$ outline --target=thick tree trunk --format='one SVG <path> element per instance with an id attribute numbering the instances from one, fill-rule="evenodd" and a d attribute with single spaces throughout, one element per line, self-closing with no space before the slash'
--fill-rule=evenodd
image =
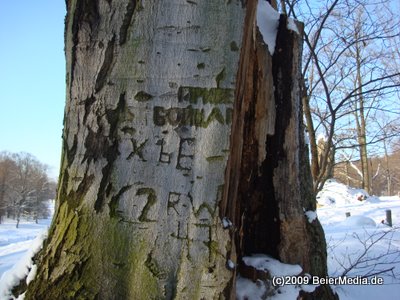
<path id="1" fill-rule="evenodd" d="M 236 90 L 230 153 L 226 175 L 227 186 L 220 207 L 221 216 L 228 216 L 236 226 L 231 230 L 233 243 L 229 254 L 232 260 L 241 265 L 243 256 L 259 253 L 266 253 L 286 263 L 301 265 L 305 272 L 320 276 L 326 276 L 326 246 L 322 228 L 317 219 L 310 223 L 304 215 L 305 210 L 315 211 L 316 208 L 308 157 L 308 151 L 304 141 L 304 127 L 302 123 L 301 94 L 300 90 L 301 78 L 301 58 L 302 40 L 300 35 L 288 29 L 288 19 L 281 14 L 274 55 L 270 56 L 262 37 L 255 26 L 256 10 L 256 2 L 250 2 L 247 7 L 240 62 Z M 328 287 L 322 287 L 312 295 L 303 295 L 310 298 L 323 299 L 335 298 Z M 226 292 L 234 300 L 234 289 L 229 287 Z"/>
<path id="2" fill-rule="evenodd" d="M 46 245 L 38 258 L 39 264 L 38 274 L 27 290 L 27 299 L 234 299 L 234 282 L 236 270 L 226 266 L 229 259 L 239 264 L 242 255 L 258 252 L 268 253 L 288 263 L 300 263 L 311 274 L 326 275 L 326 257 L 323 233 L 318 221 L 309 224 L 302 209 L 316 210 L 312 195 L 308 161 L 302 134 L 299 83 L 301 38 L 286 28 L 286 18 L 281 19 L 275 55 L 271 58 L 254 21 L 257 1 L 110 1 L 69 0 L 66 25 L 67 91 L 62 168 L 59 187 L 56 215 Z M 234 223 L 230 229 L 223 228 L 223 217 L 229 217 Z"/>
<path id="3" fill-rule="evenodd" d="M 229 233 L 223 228 L 216 205 L 222 196 L 225 166 L 229 152 L 229 138 L 235 82 L 243 23 L 244 9 L 240 1 L 141 1 L 69 0 L 66 24 L 67 89 L 62 170 L 59 189 L 57 211 L 47 244 L 42 254 L 38 275 L 27 294 L 27 298 L 46 299 L 78 298 L 91 299 L 217 299 L 231 276 L 231 271 L 226 268 L 226 249 L 229 244 Z"/>

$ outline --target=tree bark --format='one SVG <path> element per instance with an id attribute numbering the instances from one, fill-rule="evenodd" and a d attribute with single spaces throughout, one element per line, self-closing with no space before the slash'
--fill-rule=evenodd
<path id="1" fill-rule="evenodd" d="M 228 259 L 240 264 L 241 255 L 259 252 L 271 254 L 284 262 L 301 264 L 306 272 L 326 276 L 326 254 L 322 229 L 318 221 L 309 224 L 302 209 L 315 210 L 304 143 L 298 83 L 300 66 L 301 38 L 286 29 L 286 18 L 281 18 L 276 53 L 272 59 L 262 41 L 255 22 L 256 1 L 153 1 L 69 0 L 66 25 L 67 94 L 63 140 L 62 168 L 58 190 L 56 214 L 45 246 L 37 259 L 39 264 L 37 276 L 28 288 L 26 299 L 234 299 L 234 284 L 236 269 L 229 268 Z M 223 217 L 229 217 L 234 223 L 230 229 L 223 228 Z"/>
<path id="2" fill-rule="evenodd" d="M 233 99 L 243 22 L 244 8 L 240 1 L 109 1 L 69 0 L 66 24 L 67 98 L 65 117 L 63 155 L 56 214 L 49 238 L 41 257 L 38 275 L 27 294 L 28 299 L 59 299 L 63 298 L 106 299 L 217 299 L 232 273 L 226 266 L 226 249 L 229 243 L 229 234 L 223 228 L 216 206 L 222 195 L 225 165 L 229 151 L 229 138 Z"/>
<path id="3" fill-rule="evenodd" d="M 282 14 L 280 19 L 274 55 L 270 56 L 267 48 L 255 24 L 255 2 L 249 2 L 247 7 L 240 62 L 236 88 L 230 151 L 225 181 L 227 185 L 220 207 L 221 216 L 228 216 L 233 222 L 234 226 L 231 231 L 233 242 L 229 254 L 231 259 L 241 265 L 243 256 L 259 253 L 266 253 L 286 263 L 301 265 L 305 272 L 320 276 L 326 276 L 326 247 L 323 230 L 318 220 L 309 223 L 304 215 L 304 210 L 315 211 L 316 207 L 309 164 L 307 147 L 304 141 L 304 127 L 302 121 L 301 96 L 300 86 L 301 82 L 301 57 L 302 41 L 301 36 L 287 29 L 287 18 Z M 334 299 L 333 293 L 328 287 L 322 287 L 312 295 L 303 295 L 304 299 Z M 234 300 L 234 277 L 226 292 Z M 298 24 L 299 30 L 302 31 L 302 25 Z"/>
<path id="4" fill-rule="evenodd" d="M 306 124 L 307 131 L 309 136 L 310 145 L 311 159 L 311 167 L 312 177 L 316 179 L 319 177 L 320 171 L 319 160 L 318 147 L 316 137 L 315 129 L 313 123 L 311 110 L 309 100 L 310 102 L 310 98 L 307 92 L 304 82 L 302 84 L 302 103 Z M 315 186 L 314 188 L 315 192 L 317 189 Z M 317 185 L 316 183 L 313 184 Z"/>

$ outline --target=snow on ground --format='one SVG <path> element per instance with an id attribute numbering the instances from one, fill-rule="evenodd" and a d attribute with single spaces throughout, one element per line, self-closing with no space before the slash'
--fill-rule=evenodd
<path id="1" fill-rule="evenodd" d="M 364 191 L 350 188 L 331 179 L 325 186 L 323 191 L 319 194 L 318 203 L 325 204 L 317 209 L 318 217 L 323 226 L 328 247 L 328 272 L 331 277 L 337 277 L 345 274 L 353 277 L 358 276 L 373 275 L 368 278 L 375 278 L 384 280 L 382 285 L 337 285 L 333 287 L 342 300 L 353 300 L 357 299 L 374 300 L 385 295 L 386 299 L 398 299 L 400 290 L 400 197 L 376 197 L 370 196 Z M 386 210 L 392 210 L 393 227 L 386 226 Z M 367 196 L 365 200 L 359 201 L 361 195 Z M 346 217 L 346 213 L 350 213 L 351 217 Z M 382 271 L 393 269 L 387 272 Z"/>
<path id="2" fill-rule="evenodd" d="M 21 220 L 18 228 L 16 228 L 16 220 L 8 219 L 2 220 L 2 224 L 0 224 L 0 299 L 13 299 L 9 293 L 9 289 L 27 275 L 31 278 L 34 274 L 35 268 L 32 264 L 32 256 L 39 251 L 46 236 L 51 222 L 51 218 L 48 219 L 39 220 L 37 225 L 33 220 Z M 49 206 L 51 215 L 52 217 L 54 210 L 54 203 L 50 201 Z"/>
<path id="3" fill-rule="evenodd" d="M 5 220 L 4 224 L 0 224 L 0 277 L 6 270 L 10 269 L 14 264 L 20 260 L 21 256 L 30 249 L 32 242 L 36 237 L 44 231 L 42 230 L 46 230 L 49 224 L 48 220 L 40 220 L 38 224 L 30 222 L 21 222 L 18 230 L 16 227 L 16 223 L 12 220 Z"/>
<path id="4" fill-rule="evenodd" d="M 311 223 L 317 215 L 323 227 L 327 243 L 328 265 L 328 278 L 322 278 L 333 281 L 331 285 L 334 291 L 338 293 L 341 300 L 374 300 L 384 297 L 388 299 L 399 299 L 400 287 L 400 197 L 374 197 L 369 195 L 364 190 L 351 188 L 330 179 L 317 197 L 319 207 L 316 212 L 306 211 L 305 216 Z M 279 279 L 286 278 L 287 282 L 277 281 L 272 283 L 278 287 L 275 295 L 267 299 L 282 300 L 295 299 L 300 290 L 313 291 L 317 285 L 310 284 L 306 285 L 301 283 L 322 283 L 322 279 L 312 277 L 306 274 L 295 277 L 298 284 L 294 285 L 287 284 L 293 274 L 298 275 L 302 272 L 301 267 L 284 264 L 268 256 L 259 254 L 244 258 L 244 262 L 248 265 L 263 271 L 268 270 L 272 276 Z M 259 281 L 255 283 L 247 279 L 239 277 L 237 281 L 237 299 L 242 300 L 249 299 L 254 300 L 265 299 L 265 293 L 271 293 L 271 288 Z M 386 210 L 392 211 L 393 228 L 386 225 Z M 338 281 L 346 278 L 348 285 Z M 346 217 L 346 213 L 350 213 L 350 217 Z"/>

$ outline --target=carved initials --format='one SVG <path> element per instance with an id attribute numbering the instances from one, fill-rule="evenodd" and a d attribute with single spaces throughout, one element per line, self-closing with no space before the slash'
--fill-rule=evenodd
<path id="1" fill-rule="evenodd" d="M 168 202 L 167 207 L 168 213 L 169 215 L 169 209 L 173 209 L 179 216 L 179 213 L 177 209 L 176 210 L 176 205 L 179 203 L 181 194 L 179 193 L 174 192 L 170 192 L 168 198 Z"/>
<path id="2" fill-rule="evenodd" d="M 186 209 L 193 206 L 193 200 L 191 194 L 184 194 L 176 192 L 169 192 L 168 199 L 167 209 L 169 214 L 170 209 L 173 209 L 176 213 L 176 214 L 180 215 L 179 211 Z"/>
<path id="3" fill-rule="evenodd" d="M 189 229 L 189 224 L 184 222 L 183 225 L 179 220 L 177 223 L 177 231 L 176 233 L 172 233 L 171 236 L 178 239 L 183 240 L 189 240 L 189 235 L 188 237 Z M 189 247 L 189 242 L 188 245 Z"/>
<path id="4" fill-rule="evenodd" d="M 137 191 L 136 195 L 140 196 L 141 195 L 147 195 L 147 201 L 138 219 L 141 222 L 156 222 L 156 220 L 152 220 L 148 218 L 148 214 L 151 208 L 151 207 L 155 205 L 157 201 L 157 197 L 155 192 L 154 189 L 150 188 L 141 188 Z"/>
<path id="5" fill-rule="evenodd" d="M 159 162 L 169 164 L 171 163 L 171 153 L 163 152 L 165 141 L 164 143 L 164 139 L 162 139 L 157 141 L 157 145 L 159 145 L 161 146 L 159 158 Z"/>
<path id="6" fill-rule="evenodd" d="M 146 144 L 148 140 L 147 138 L 142 144 L 138 145 L 138 144 L 137 140 L 133 139 L 130 141 L 132 142 L 133 150 L 129 155 L 127 159 L 129 160 L 130 159 L 134 157 L 135 155 L 139 157 L 143 162 L 144 162 L 148 161 L 144 159 L 143 155 L 143 151 Z"/>
<path id="7" fill-rule="evenodd" d="M 190 171 L 191 169 L 192 161 L 194 157 L 194 149 L 195 139 L 193 138 L 181 138 L 179 148 L 178 157 L 177 162 L 176 169 Z"/>

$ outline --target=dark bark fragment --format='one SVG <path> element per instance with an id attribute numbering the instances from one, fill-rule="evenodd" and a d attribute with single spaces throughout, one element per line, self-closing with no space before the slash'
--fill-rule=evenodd
<path id="1" fill-rule="evenodd" d="M 104 86 L 106 82 L 109 78 L 109 74 L 112 68 L 113 63 L 114 59 L 115 36 L 113 36 L 111 40 L 108 42 L 107 47 L 105 51 L 103 63 L 96 79 L 95 88 L 96 93 L 98 93 Z"/>
<path id="2" fill-rule="evenodd" d="M 83 120 L 83 123 L 86 123 L 87 118 L 91 110 L 92 105 L 93 105 L 96 100 L 97 99 L 93 96 L 90 97 L 83 101 L 83 103 L 85 107 L 85 112 Z"/>
<path id="3" fill-rule="evenodd" d="M 102 150 L 104 146 L 108 144 L 108 140 L 103 131 L 104 131 L 103 126 L 102 128 L 101 123 L 97 132 L 95 132 L 89 128 L 88 130 L 88 134 L 86 138 L 84 143 L 86 150 L 83 158 L 81 162 L 83 164 L 86 160 L 88 164 L 89 163 L 93 160 L 95 161 L 102 157 Z M 102 122 L 98 119 L 98 123 Z"/>
<path id="4" fill-rule="evenodd" d="M 117 106 L 114 110 L 110 109 L 106 110 L 106 118 L 110 128 L 108 136 L 105 140 L 99 153 L 103 153 L 103 157 L 107 159 L 107 164 L 103 167 L 102 172 L 102 178 L 100 184 L 96 201 L 94 207 L 96 212 L 100 212 L 105 202 L 107 195 L 107 188 L 111 181 L 112 171 L 114 162 L 120 154 L 118 150 L 119 145 L 118 134 L 118 125 L 122 115 L 125 109 L 126 104 L 125 93 L 121 93 L 119 99 Z"/>
<path id="5" fill-rule="evenodd" d="M 135 11 L 136 5 L 137 0 L 130 0 L 128 3 L 121 28 L 120 27 L 119 38 L 119 44 L 120 46 L 126 43 L 128 31 L 130 24 L 131 24 L 133 15 Z"/>
<path id="6" fill-rule="evenodd" d="M 71 1 L 67 1 L 67 11 L 68 13 L 66 17 L 66 31 L 68 27 L 68 22 L 72 22 L 72 33 L 71 31 L 72 38 L 71 61 L 70 65 L 71 69 L 69 73 L 71 78 L 69 79 L 70 88 L 72 87 L 72 83 L 74 80 L 74 76 L 76 60 L 76 56 L 77 48 L 79 45 L 79 32 L 82 25 L 86 23 L 89 27 L 92 33 L 96 30 L 100 21 L 100 17 L 98 7 L 98 0 L 81 0 L 76 2 L 76 7 L 74 10 L 70 9 Z M 70 16 L 71 11 L 73 14 L 72 19 Z M 67 41 L 64 42 L 67 44 Z"/>
<path id="7" fill-rule="evenodd" d="M 76 191 L 72 191 L 67 195 L 69 209 L 76 209 L 81 203 L 85 195 L 90 187 L 94 181 L 95 177 L 96 176 L 92 174 L 90 175 L 84 176 L 83 180 L 80 183 Z"/>
<path id="8" fill-rule="evenodd" d="M 78 142 L 77 140 L 77 136 L 75 135 L 73 139 L 73 145 L 69 148 L 66 141 L 64 139 L 64 149 L 66 149 L 66 152 L 67 164 L 69 167 L 72 163 L 75 157 L 77 149 Z"/>

